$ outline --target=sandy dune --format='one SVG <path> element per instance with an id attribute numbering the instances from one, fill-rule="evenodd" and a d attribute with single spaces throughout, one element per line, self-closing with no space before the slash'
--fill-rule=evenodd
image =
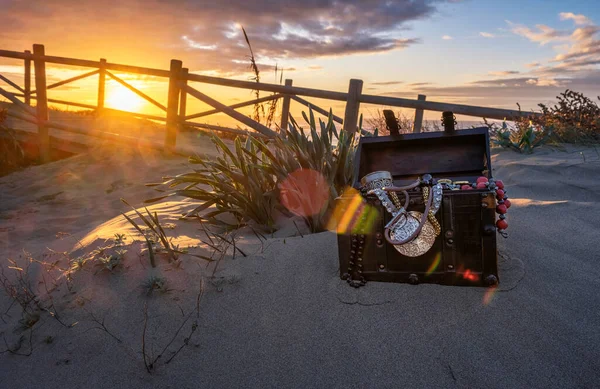
<path id="1" fill-rule="evenodd" d="M 0 355 L 0 386 L 8 388 L 120 388 L 141 387 L 174 388 L 290 387 L 313 388 L 384 387 L 542 388 L 595 387 L 599 383 L 600 337 L 600 256 L 596 247 L 600 232 L 600 156 L 597 149 L 568 147 L 563 151 L 546 147 L 529 156 L 496 149 L 493 156 L 494 176 L 504 180 L 513 205 L 508 215 L 510 239 L 499 238 L 501 286 L 493 293 L 483 288 L 371 283 L 356 291 L 338 278 L 336 236 L 331 233 L 291 237 L 296 231 L 287 229 L 262 243 L 247 231 L 240 233 L 239 244 L 248 256 L 225 259 L 211 280 L 213 265 L 185 255 L 179 268 L 158 257 L 158 268 L 150 268 L 141 239 L 119 213 L 128 211 L 120 197 L 137 206 L 156 193 L 143 184 L 187 170 L 185 158 L 166 158 L 154 152 L 99 147 L 88 153 L 0 178 L 0 254 L 18 260 L 24 249 L 36 258 L 65 267 L 66 258 L 49 250 L 70 252 L 73 258 L 110 244 L 116 232 L 126 234 L 126 253 L 122 268 L 101 272 L 90 263 L 74 275 L 71 292 L 62 284 L 52 295 L 62 321 L 76 326 L 67 329 L 45 314 L 34 329 L 32 356 Z M 204 289 L 197 328 L 187 346 L 167 365 L 170 351 L 160 358 L 152 375 L 147 373 L 141 356 L 145 303 L 148 308 L 146 353 L 157 356 L 195 307 L 202 275 Z M 176 241 L 195 255 L 210 252 L 198 239 L 202 236 L 197 222 L 177 220 L 193 204 L 185 199 L 152 205 Z M 21 311 L 15 306 L 2 316 L 0 330 L 12 346 L 21 336 L 14 332 Z M 171 291 L 145 297 L 140 286 L 151 274 L 165 276 Z M 195 318 L 194 314 L 168 350 L 179 349 Z M 42 291 L 40 265 L 30 268 L 37 287 Z M 98 328 L 91 315 L 102 320 L 119 342 Z M 3 295 L 0 299 L 1 314 L 11 303 Z"/>

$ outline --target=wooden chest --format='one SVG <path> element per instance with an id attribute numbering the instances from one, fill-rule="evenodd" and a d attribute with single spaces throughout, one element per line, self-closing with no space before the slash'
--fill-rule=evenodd
<path id="1" fill-rule="evenodd" d="M 492 178 L 488 129 L 483 127 L 449 132 L 436 132 L 378 137 L 362 137 L 358 146 L 355 162 L 355 178 L 353 194 L 346 194 L 338 198 L 338 208 L 343 209 L 347 220 L 352 217 L 353 221 L 338 227 L 338 238 L 340 269 L 340 277 L 352 280 L 353 286 L 358 286 L 357 280 L 418 283 L 438 283 L 452 285 L 492 286 L 498 283 L 496 235 L 496 193 L 488 188 L 468 190 L 457 190 L 443 189 L 439 209 L 435 215 L 441 229 L 430 249 L 420 256 L 405 256 L 384 238 L 384 229 L 392 217 L 375 195 L 362 192 L 360 180 L 369 173 L 377 171 L 391 172 L 394 186 L 404 186 L 427 174 L 431 175 L 434 183 L 439 179 L 474 182 L 480 177 Z M 423 212 L 425 207 L 421 186 L 409 190 L 408 210 Z M 361 207 L 356 206 L 357 194 L 363 202 Z"/>

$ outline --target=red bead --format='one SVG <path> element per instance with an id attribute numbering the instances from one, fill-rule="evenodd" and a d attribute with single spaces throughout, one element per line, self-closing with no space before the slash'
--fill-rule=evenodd
<path id="1" fill-rule="evenodd" d="M 487 188 L 486 183 L 487 182 L 478 182 L 476 188 L 479 189 L 485 189 Z"/>
<path id="2" fill-rule="evenodd" d="M 503 230 L 507 229 L 508 225 L 508 223 L 504 220 L 501 219 L 497 221 L 496 225 L 499 229 L 503 229 Z"/>
<path id="3" fill-rule="evenodd" d="M 476 183 L 478 184 L 482 182 L 484 182 L 482 183 L 488 182 L 488 178 L 483 176 L 482 176 L 478 178 L 477 177 Z"/>
<path id="4" fill-rule="evenodd" d="M 505 214 L 507 212 L 507 208 L 506 205 L 502 204 L 499 204 L 496 208 L 496 212 L 500 214 Z"/>
<path id="5" fill-rule="evenodd" d="M 504 191 L 500 189 L 499 188 L 496 192 L 496 198 L 499 200 L 503 200 L 504 196 Z"/>
<path id="6" fill-rule="evenodd" d="M 507 209 L 510 208 L 511 204 L 510 200 L 506 199 L 505 201 L 504 199 L 504 204 L 502 205 L 505 205 Z"/>
<path id="7" fill-rule="evenodd" d="M 497 187 L 500 189 L 504 189 L 504 185 L 502 181 L 500 180 L 496 180 L 495 182 Z"/>
<path id="8" fill-rule="evenodd" d="M 461 190 L 471 190 L 473 189 L 472 186 L 468 185 L 464 184 L 466 185 L 462 185 L 461 188 Z"/>

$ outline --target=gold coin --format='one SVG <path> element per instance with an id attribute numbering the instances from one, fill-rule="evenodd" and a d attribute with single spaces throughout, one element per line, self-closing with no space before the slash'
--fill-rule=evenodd
<path id="1" fill-rule="evenodd" d="M 411 241 L 401 245 L 394 245 L 396 250 L 403 255 L 410 257 L 418 257 L 428 252 L 434 244 L 436 237 L 435 229 L 428 219 L 423 226 L 418 236 Z M 422 216 L 422 212 L 410 211 L 406 223 L 396 231 L 391 232 L 396 241 L 403 235 L 410 236 L 417 228 Z"/>

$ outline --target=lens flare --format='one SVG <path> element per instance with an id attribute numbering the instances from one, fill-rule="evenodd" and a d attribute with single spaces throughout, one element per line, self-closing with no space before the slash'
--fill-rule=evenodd
<path id="1" fill-rule="evenodd" d="M 378 210 L 373 206 L 366 203 L 361 195 L 356 189 L 349 187 L 343 193 L 337 202 L 335 208 L 328 221 L 327 226 L 328 230 L 337 232 L 339 234 L 350 234 L 354 233 L 367 234 L 373 232 L 378 216 Z"/>
<path id="2" fill-rule="evenodd" d="M 497 286 L 493 286 L 495 287 L 489 287 L 484 295 L 483 300 L 483 305 L 486 306 L 490 304 L 496 294 L 497 290 L 498 290 Z"/>
<path id="3" fill-rule="evenodd" d="M 464 279 L 475 282 L 479 280 L 479 275 L 476 273 L 471 271 L 470 269 L 466 269 L 462 275 Z"/>
<path id="4" fill-rule="evenodd" d="M 427 276 L 431 275 L 438 267 L 441 262 L 441 252 L 438 252 L 438 253 L 431 264 L 427 270 L 426 275 Z"/>
<path id="5" fill-rule="evenodd" d="M 296 215 L 306 217 L 319 214 L 327 204 L 330 195 L 329 186 L 325 178 L 319 172 L 309 169 L 298 169 L 290 174 L 279 186 L 281 204 L 285 206 L 288 210 Z"/>

